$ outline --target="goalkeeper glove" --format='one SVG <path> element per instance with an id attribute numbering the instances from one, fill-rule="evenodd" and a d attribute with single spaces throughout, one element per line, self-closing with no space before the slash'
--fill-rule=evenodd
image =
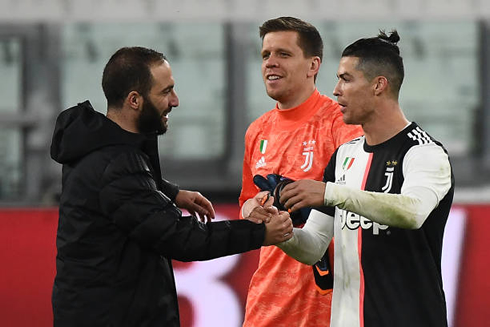
<path id="1" fill-rule="evenodd" d="M 282 189 L 288 184 L 295 181 L 277 174 L 268 174 L 266 178 L 260 175 L 255 175 L 253 179 L 256 186 L 262 191 L 267 191 L 274 197 L 274 201 L 273 205 L 281 211 L 285 211 L 287 210 L 279 201 Z M 299 210 L 291 213 L 289 213 L 295 227 L 303 225 L 306 221 L 311 210 L 311 208 L 303 208 Z"/>

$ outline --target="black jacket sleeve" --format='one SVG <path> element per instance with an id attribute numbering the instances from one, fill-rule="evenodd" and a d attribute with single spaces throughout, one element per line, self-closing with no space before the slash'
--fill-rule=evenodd
<path id="1" fill-rule="evenodd" d="M 152 251 L 156 251 L 166 257 L 183 261 L 206 260 L 259 248 L 263 242 L 265 234 L 265 224 L 256 224 L 243 220 L 202 223 L 193 217 L 182 217 L 182 213 L 168 196 L 158 190 L 146 157 L 143 153 L 133 152 L 125 152 L 112 159 L 106 169 L 103 176 L 103 187 L 100 193 L 100 205 L 105 214 L 110 217 L 115 225 L 122 230 L 131 239 Z"/>
<path id="2" fill-rule="evenodd" d="M 162 179 L 162 185 L 163 193 L 166 195 L 174 202 L 177 195 L 180 190 L 178 185 L 170 182 L 168 180 Z"/>

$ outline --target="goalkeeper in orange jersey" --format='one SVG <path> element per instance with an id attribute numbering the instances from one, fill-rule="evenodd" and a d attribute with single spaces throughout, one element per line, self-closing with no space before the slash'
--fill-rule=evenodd
<path id="1" fill-rule="evenodd" d="M 246 133 L 243 165 L 242 188 L 239 200 L 243 218 L 260 219 L 268 213 L 258 200 L 261 196 L 273 191 L 277 184 L 286 180 L 308 179 L 322 180 L 323 172 L 332 154 L 338 146 L 362 133 L 360 127 L 346 125 L 343 121 L 339 105 L 333 100 L 317 91 L 315 81 L 322 62 L 323 42 L 318 30 L 312 25 L 294 17 L 280 17 L 266 21 L 260 28 L 262 65 L 262 74 L 267 94 L 277 102 L 275 108 L 267 112 L 252 123 Z M 259 264 L 250 282 L 243 327 L 310 326 L 329 326 L 331 297 L 331 272 L 319 263 L 312 266 L 300 263 L 284 254 L 278 247 L 261 248 Z M 304 224 L 306 215 L 292 215 L 295 226 L 300 227 Z M 263 205 L 271 205 L 271 201 Z"/>

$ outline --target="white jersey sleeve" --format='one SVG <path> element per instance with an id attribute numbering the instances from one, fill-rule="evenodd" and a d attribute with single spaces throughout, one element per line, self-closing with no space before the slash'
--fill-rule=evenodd
<path id="1" fill-rule="evenodd" d="M 451 170 L 448 156 L 442 148 L 433 143 L 420 146 L 415 146 L 407 152 L 403 164 L 404 182 L 400 194 L 393 194 L 377 192 L 372 192 L 355 189 L 329 182 L 325 185 L 324 204 L 328 206 L 334 206 L 360 214 L 378 223 L 390 226 L 411 229 L 417 229 L 421 227 L 425 220 L 451 187 Z"/>
<path id="2" fill-rule="evenodd" d="M 294 228 L 294 234 L 292 238 L 277 245 L 280 248 L 289 256 L 301 262 L 309 265 L 313 265 L 321 259 L 325 252 L 334 234 L 334 218 L 324 213 L 314 209 L 312 209 L 303 228 Z"/>

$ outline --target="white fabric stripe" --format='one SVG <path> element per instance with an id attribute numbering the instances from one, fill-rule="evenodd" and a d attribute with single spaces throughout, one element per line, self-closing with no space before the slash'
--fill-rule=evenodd
<path id="1" fill-rule="evenodd" d="M 426 132 L 421 129 L 420 127 L 417 127 L 407 134 L 410 138 L 419 143 L 419 145 L 428 144 L 432 142 L 432 141 Z"/>
<path id="2" fill-rule="evenodd" d="M 355 221 L 360 219 L 358 215 L 336 208 L 335 211 L 335 230 L 334 237 L 335 241 L 334 282 L 334 290 L 332 304 L 332 318 L 331 327 L 342 327 L 344 326 L 361 327 L 361 322 L 359 314 L 362 310 L 360 307 L 361 268 L 358 239 L 358 228 L 349 228 Z M 361 188 L 364 175 L 369 159 L 369 154 L 361 150 L 364 143 L 364 137 L 360 141 L 347 144 L 340 148 L 337 155 L 336 176 L 336 180 L 350 187 L 357 189 Z M 345 175 L 341 164 L 346 157 L 354 157 L 355 162 Z M 362 153 L 361 157 L 358 156 Z"/>

